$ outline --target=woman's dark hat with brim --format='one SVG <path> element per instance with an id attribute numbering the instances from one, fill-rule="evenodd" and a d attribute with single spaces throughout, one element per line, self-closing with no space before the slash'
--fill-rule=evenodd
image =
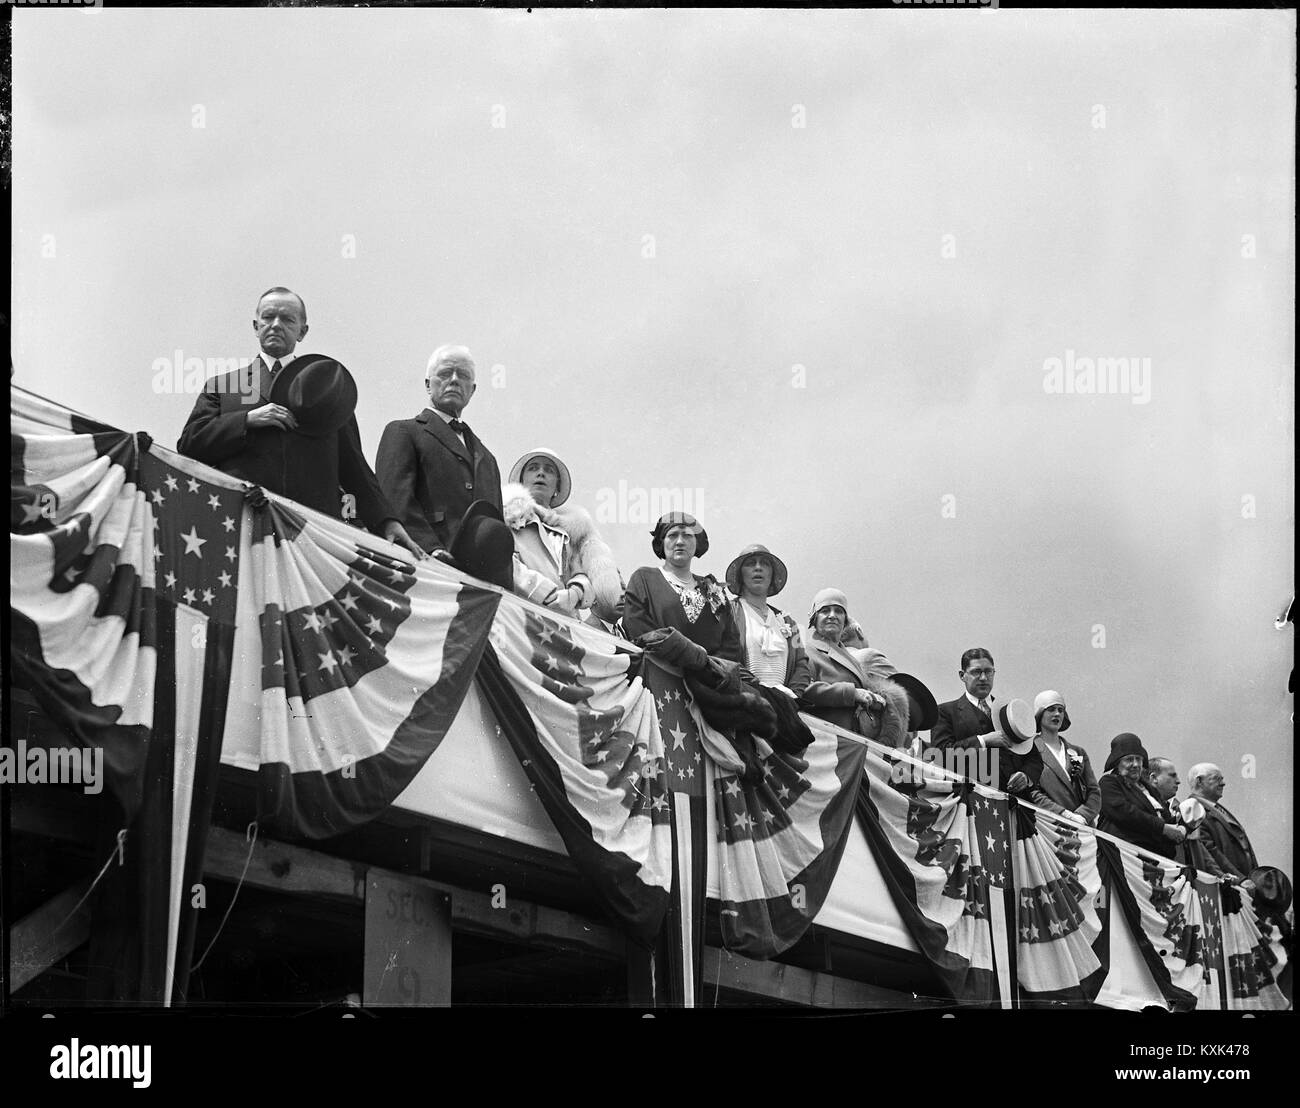
<path id="1" fill-rule="evenodd" d="M 683 525 L 692 528 L 697 540 L 697 544 L 694 557 L 701 557 L 707 552 L 709 545 L 707 533 L 694 516 L 682 511 L 672 511 L 660 516 L 652 533 L 652 549 L 656 557 L 664 559 L 663 536 L 668 529 L 677 525 Z"/>
<path id="2" fill-rule="evenodd" d="M 741 569 L 745 561 L 757 555 L 765 558 L 770 562 L 772 569 L 772 577 L 767 596 L 774 596 L 784 588 L 788 579 L 788 571 L 782 560 L 773 554 L 762 544 L 752 544 L 744 548 L 741 552 L 728 566 L 725 577 L 727 585 L 734 594 L 740 596 L 743 590 L 740 575 Z"/>
<path id="3" fill-rule="evenodd" d="M 1027 753 L 1032 747 L 1036 729 L 1033 712 L 1029 704 L 1021 699 L 1013 699 L 998 707 L 995 716 L 995 721 L 1001 734 L 1012 744 L 1010 749 L 1017 754 Z"/>
<path id="4" fill-rule="evenodd" d="M 1249 873 L 1249 878 L 1256 886 L 1253 896 L 1254 904 L 1259 911 L 1275 915 L 1284 914 L 1292 904 L 1293 894 L 1291 882 L 1285 873 L 1276 867 L 1270 866 L 1258 866 Z"/>
<path id="5" fill-rule="evenodd" d="M 505 523 L 500 509 L 487 500 L 477 500 L 470 505 L 461 520 L 449 552 L 458 566 L 465 572 L 507 590 L 513 590 L 513 561 L 515 550 L 513 534 Z"/>
<path id="6" fill-rule="evenodd" d="M 271 387 L 270 401 L 288 408 L 297 420 L 297 432 L 310 437 L 323 437 L 336 432 L 348 423 L 355 411 L 358 394 L 355 382 L 348 370 L 335 360 L 321 354 L 306 354 L 297 357 L 280 371 Z"/>
<path id="7" fill-rule="evenodd" d="M 893 673 L 888 679 L 903 688 L 907 694 L 909 706 L 908 729 L 912 731 L 929 731 L 937 721 L 938 715 L 937 701 L 927 686 L 917 678 L 907 673 Z"/>
<path id="8" fill-rule="evenodd" d="M 1108 772 L 1115 768 L 1123 757 L 1136 753 L 1142 757 L 1144 770 L 1150 759 L 1139 737 L 1132 733 L 1122 733 L 1111 739 L 1111 750 L 1104 767 L 1104 772 Z"/>

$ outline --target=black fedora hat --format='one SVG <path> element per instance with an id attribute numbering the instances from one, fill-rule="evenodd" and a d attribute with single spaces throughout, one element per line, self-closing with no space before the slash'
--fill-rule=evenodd
<path id="1" fill-rule="evenodd" d="M 1283 915 L 1291 905 L 1293 893 L 1291 882 L 1283 871 L 1274 866 L 1258 866 L 1249 873 L 1249 879 L 1255 884 L 1253 898 L 1256 908 L 1261 911 L 1276 915 Z"/>
<path id="2" fill-rule="evenodd" d="M 457 565 L 465 572 L 496 585 L 508 591 L 513 589 L 513 561 L 515 550 L 513 534 L 505 523 L 500 509 L 487 500 L 475 500 L 467 509 L 460 522 L 449 552 Z"/>
<path id="3" fill-rule="evenodd" d="M 909 706 L 909 714 L 908 729 L 914 731 L 929 731 L 937 721 L 938 715 L 937 701 L 927 686 L 917 678 L 907 673 L 894 673 L 888 679 L 903 688 L 907 694 Z"/>
<path id="4" fill-rule="evenodd" d="M 355 412 L 358 392 L 355 382 L 348 370 L 335 360 L 319 353 L 298 356 L 276 376 L 271 388 L 270 402 L 288 407 L 297 421 L 296 431 L 310 437 L 322 437 L 337 431 L 345 425 Z"/>

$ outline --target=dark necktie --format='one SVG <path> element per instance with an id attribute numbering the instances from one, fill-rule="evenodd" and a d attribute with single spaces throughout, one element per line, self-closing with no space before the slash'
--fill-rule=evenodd
<path id="1" fill-rule="evenodd" d="M 460 435 L 464 435 L 467 430 L 465 423 L 458 418 L 453 418 L 448 421 L 448 424 L 454 432 Z"/>
<path id="2" fill-rule="evenodd" d="M 979 709 L 987 718 L 992 719 L 991 710 L 990 706 L 987 700 L 981 699 L 978 704 Z"/>
<path id="3" fill-rule="evenodd" d="M 269 400 L 273 385 L 276 377 L 282 368 L 282 364 L 279 359 L 275 359 L 269 368 L 265 383 L 265 388 L 263 392 L 264 399 Z M 263 365 L 267 364 L 263 355 Z"/>

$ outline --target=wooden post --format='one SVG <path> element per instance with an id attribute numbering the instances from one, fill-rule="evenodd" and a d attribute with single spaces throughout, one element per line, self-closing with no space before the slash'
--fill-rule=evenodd
<path id="1" fill-rule="evenodd" d="M 376 870 L 366 875 L 363 998 L 364 1006 L 449 1006 L 451 995 L 452 954 L 451 897 L 428 883 Z"/>

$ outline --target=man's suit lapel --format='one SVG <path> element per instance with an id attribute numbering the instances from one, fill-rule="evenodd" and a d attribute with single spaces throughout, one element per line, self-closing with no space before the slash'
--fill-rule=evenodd
<path id="1" fill-rule="evenodd" d="M 1219 815 L 1222 822 L 1230 829 L 1234 829 L 1240 826 L 1239 822 L 1221 803 L 1211 810 Z"/>
<path id="2" fill-rule="evenodd" d="M 958 711 L 964 715 L 968 728 L 974 733 L 980 733 L 981 729 L 989 727 L 989 719 L 963 695 L 958 701 Z"/>
<path id="3" fill-rule="evenodd" d="M 221 395 L 222 409 L 223 413 L 242 411 L 246 412 L 259 405 L 268 402 L 268 398 L 262 395 L 260 385 L 261 364 L 255 358 L 250 364 L 231 372 L 225 380 L 233 381 L 233 385 L 226 384 Z M 246 402 L 249 395 L 254 398 L 252 403 Z"/>
<path id="4" fill-rule="evenodd" d="M 1215 816 L 1231 837 L 1244 852 L 1247 847 L 1248 839 L 1244 828 L 1234 816 L 1219 803 L 1215 808 L 1208 810 Z"/>
<path id="5" fill-rule="evenodd" d="M 433 412 L 427 410 L 418 417 L 423 423 L 425 431 L 433 436 L 447 449 L 463 460 L 472 468 L 473 462 L 465 446 L 440 416 Z M 471 437 L 467 431 L 467 438 Z"/>

